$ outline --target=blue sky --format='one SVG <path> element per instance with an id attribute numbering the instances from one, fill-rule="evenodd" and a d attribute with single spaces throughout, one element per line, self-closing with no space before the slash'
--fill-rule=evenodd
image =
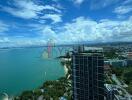
<path id="1" fill-rule="evenodd" d="M 82 42 L 92 43 L 105 42 L 128 41 L 132 41 L 132 0 L 0 0 L 0 46 L 12 46 L 35 45 L 42 45 L 47 43 L 47 41 L 51 40 L 57 44 L 71 43 Z"/>

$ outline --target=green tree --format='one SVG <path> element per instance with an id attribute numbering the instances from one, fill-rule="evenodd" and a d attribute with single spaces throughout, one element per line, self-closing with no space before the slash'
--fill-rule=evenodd
<path id="1" fill-rule="evenodd" d="M 117 75 L 118 76 L 122 76 L 124 69 L 120 67 L 112 67 L 112 73 Z"/>
<path id="2" fill-rule="evenodd" d="M 128 84 L 130 84 L 131 81 L 132 83 L 132 75 L 131 77 L 132 73 L 132 70 L 124 72 L 123 77 L 124 77 L 124 81 Z"/>

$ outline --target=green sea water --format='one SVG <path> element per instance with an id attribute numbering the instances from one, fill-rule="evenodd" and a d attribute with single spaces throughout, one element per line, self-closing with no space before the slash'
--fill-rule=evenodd
<path id="1" fill-rule="evenodd" d="M 59 78 L 60 77 L 64 76 L 64 69 L 63 67 L 57 59 L 49 58 L 44 57 L 43 53 L 44 48 L 40 47 L 38 48 L 24 48 L 6 49 L 0 49 L 0 93 L 1 93 L 5 92 L 11 96 L 20 94 L 22 91 L 27 90 L 31 90 L 36 88 L 40 86 L 47 80 L 55 80 Z M 56 54 L 57 54 L 57 52 L 53 53 Z"/>

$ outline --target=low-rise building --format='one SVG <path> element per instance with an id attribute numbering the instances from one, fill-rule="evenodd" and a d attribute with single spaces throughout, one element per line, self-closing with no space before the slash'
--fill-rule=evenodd
<path id="1" fill-rule="evenodd" d="M 116 67 L 122 67 L 127 66 L 127 61 L 125 60 L 114 59 L 111 59 L 104 61 L 104 64 L 110 65 Z"/>
<path id="2" fill-rule="evenodd" d="M 105 90 L 106 100 L 131 100 L 131 96 L 124 88 L 117 85 L 109 84 L 105 84 Z"/>
<path id="3" fill-rule="evenodd" d="M 104 84 L 105 86 L 105 94 L 106 100 L 114 100 L 114 92 L 113 85 L 109 84 Z"/>
<path id="4" fill-rule="evenodd" d="M 112 72 L 112 71 L 109 64 L 104 64 L 104 73 L 108 73 Z"/>
<path id="5" fill-rule="evenodd" d="M 132 59 L 126 59 L 127 65 L 128 66 L 132 66 Z"/>

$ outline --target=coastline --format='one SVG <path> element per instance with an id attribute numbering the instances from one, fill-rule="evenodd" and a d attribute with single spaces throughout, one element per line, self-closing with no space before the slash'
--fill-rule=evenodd
<path id="1" fill-rule="evenodd" d="M 12 96 L 9 96 L 8 99 L 13 100 L 17 100 L 30 98 L 30 100 L 35 97 L 36 98 L 42 97 L 42 95 L 44 99 L 45 97 L 45 96 L 49 95 L 51 97 L 49 98 L 54 98 L 54 96 L 59 97 L 63 97 L 63 96 L 67 98 L 68 95 L 69 98 L 69 93 L 71 97 L 71 85 L 69 86 L 67 86 L 67 84 L 71 84 L 71 82 L 69 78 L 67 78 L 71 76 L 69 74 L 70 66 L 68 62 L 70 61 L 70 59 L 65 57 L 66 58 L 59 58 L 58 62 L 60 62 L 60 63 L 63 68 L 64 72 L 64 76 L 62 77 L 60 77 L 55 80 L 48 80 L 45 82 L 44 82 L 38 87 L 34 89 L 30 90 L 22 91 L 22 93 L 18 95 L 14 96 L 16 95 Z M 56 88 L 60 88 L 60 89 L 56 91 Z M 50 87 L 54 88 L 53 89 L 52 91 Z M 59 96 L 55 93 L 57 93 L 61 96 Z M 70 94 L 69 92 L 70 90 Z M 52 92 L 52 96 L 51 94 Z M 67 95 L 65 95 L 66 93 Z"/>
<path id="2" fill-rule="evenodd" d="M 11 91 L 12 92 L 5 90 L 5 91 L 1 89 L 2 94 L 4 92 L 6 92 L 8 94 L 8 98 L 10 98 L 12 100 L 11 98 L 19 96 L 25 91 L 32 91 L 32 90 L 40 88 L 46 81 L 58 80 L 60 78 L 65 76 L 65 72 L 63 67 L 64 66 L 60 64 L 60 60 L 54 59 L 51 60 L 47 59 L 47 60 L 40 58 L 40 52 L 44 49 L 42 48 L 40 49 L 36 48 L 35 50 L 31 48 L 32 49 L 28 48 L 25 50 L 24 49 L 24 53 L 22 56 L 23 50 L 20 51 L 19 49 L 17 50 L 16 48 L 15 52 L 13 49 L 13 54 L 12 52 L 12 51 L 8 53 L 11 54 L 10 58 L 14 59 L 13 57 L 19 56 L 20 55 L 21 57 L 25 57 L 24 60 L 27 59 L 26 61 L 30 60 L 28 61 L 30 62 L 31 61 L 32 64 L 29 66 L 30 70 L 26 71 L 27 72 L 25 73 L 20 75 L 24 75 L 26 76 L 26 73 L 30 72 L 32 74 L 28 74 L 27 75 L 31 75 L 31 78 L 26 81 L 26 78 L 28 77 L 22 78 L 22 79 L 18 77 L 20 76 L 18 75 L 14 75 L 17 76 L 19 79 L 19 80 L 23 80 L 24 79 L 23 83 L 20 81 L 20 84 L 25 84 L 24 85 L 24 86 L 28 84 L 29 82 L 30 84 L 29 88 L 23 88 L 21 85 L 21 91 L 14 90 L 17 88 L 18 90 L 19 86 L 18 88 L 16 87 L 20 85 L 18 85 L 15 87 L 14 88 L 12 87 L 15 92 L 15 93 Z M 19 72 L 20 71 L 21 73 L 22 71 L 24 72 L 27 67 L 26 68 L 22 67 L 21 67 L 22 63 L 20 66 L 16 67 L 13 66 L 12 69 L 13 71 L 15 68 L 16 72 L 17 70 L 16 71 L 17 67 Z M 45 71 L 49 72 L 51 73 L 47 73 L 48 78 L 45 78 Z M 10 49 L 6 49 L 8 50 L 4 50 L 0 53 L 2 53 L 1 60 L 3 56 L 3 54 L 4 56 L 3 51 L 11 50 Z M 21 68 L 25 70 L 19 70 L 19 67 Z M 35 82 L 30 81 L 30 79 L 34 80 L 34 81 Z M 22 59 L 19 60 L 19 57 L 18 60 L 16 63 Z M 13 85 L 17 83 L 13 82 L 15 83 L 11 85 Z M 34 74 L 35 71 L 36 77 Z M 9 81 L 11 84 L 12 80 L 11 79 L 11 82 Z M 35 86 L 31 85 L 34 84 L 35 84 Z M 8 58 L 8 54 L 6 55 Z M 17 60 L 13 60 L 14 62 Z M 17 54 L 16 56 L 13 55 Z M 29 51 L 27 52 L 26 50 L 27 50 Z M 32 51 L 33 53 L 33 54 L 31 53 Z M 6 60 L 6 59 L 7 58 L 3 59 Z M 2 74 L 1 77 L 3 77 Z M 20 64 L 19 62 L 18 65 Z M 9 76 L 12 77 L 14 76 Z M 52 77 L 54 78 L 49 78 Z M 34 79 L 39 79 L 37 80 Z M 2 86 L 5 87 L 7 86 Z"/>
<path id="3" fill-rule="evenodd" d="M 68 69 L 66 65 L 67 64 L 64 64 L 64 67 L 65 75 L 69 74 L 68 73 Z"/>

